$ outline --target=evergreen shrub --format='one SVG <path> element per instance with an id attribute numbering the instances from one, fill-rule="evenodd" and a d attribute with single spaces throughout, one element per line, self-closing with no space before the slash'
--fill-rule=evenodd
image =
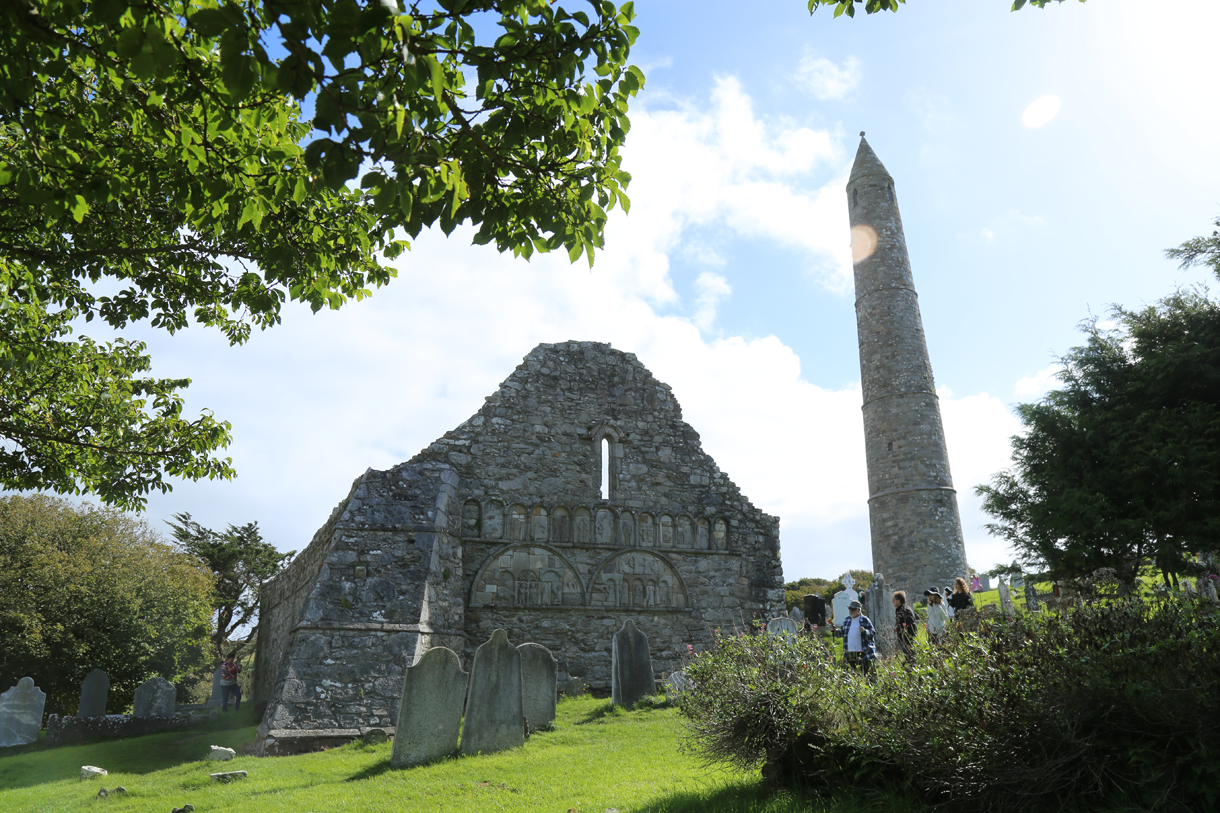
<path id="1" fill-rule="evenodd" d="M 1220 807 L 1220 609 L 1205 600 L 1132 597 L 1070 607 L 1041 617 L 981 618 L 974 631 L 958 633 L 941 646 L 919 645 L 913 667 L 898 658 L 877 661 L 868 680 L 834 662 L 841 644 L 812 636 L 735 635 L 719 637 L 715 648 L 691 658 L 685 672 L 693 684 L 678 700 L 689 721 L 690 745 L 712 759 L 758 769 L 772 782 L 837 794 L 884 786 L 952 811 L 1030 811 L 1070 809 L 1105 801 L 1157 810 L 1205 810 Z"/>

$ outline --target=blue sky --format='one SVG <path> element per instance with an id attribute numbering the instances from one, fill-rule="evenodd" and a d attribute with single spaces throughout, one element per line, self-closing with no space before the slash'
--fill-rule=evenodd
<path id="1" fill-rule="evenodd" d="M 277 548 L 301 550 L 363 470 L 400 463 L 468 417 L 539 341 L 602 340 L 635 354 L 673 390 L 709 452 L 758 507 L 780 516 L 785 577 L 828 576 L 871 564 L 856 342 L 844 183 L 862 129 L 895 180 L 945 421 L 970 563 L 981 570 L 1012 558 L 1002 543 L 987 536 L 972 487 L 1008 464 L 1008 438 L 1019 428 L 1011 406 L 1044 393 L 1055 355 L 1080 342 L 1077 323 L 1115 303 L 1136 307 L 1208 277 L 1165 261 L 1162 249 L 1207 232 L 1220 207 L 1215 77 L 1220 76 L 1220 5 L 1211 0 L 1099 0 L 1010 13 L 1008 0 L 912 0 L 897 13 L 834 19 L 825 8 L 810 17 L 802 0 L 742 3 L 639 0 L 634 60 L 648 77 L 634 108 L 625 165 L 633 174 L 631 215 L 613 217 L 594 270 L 556 255 L 522 263 L 469 244 L 470 231 L 422 234 L 391 285 L 335 314 L 288 307 L 283 325 L 233 349 L 219 335 L 192 328 L 172 338 L 139 328 L 128 334 L 148 341 L 157 375 L 192 377 L 188 410 L 210 409 L 234 425 L 232 456 L 240 478 L 230 483 L 183 483 L 149 502 L 148 517 L 155 525 L 180 510 L 213 527 L 256 520 Z M 1021 123 L 1028 105 L 1050 94 L 1059 99 L 1059 113 L 1037 128 Z"/>

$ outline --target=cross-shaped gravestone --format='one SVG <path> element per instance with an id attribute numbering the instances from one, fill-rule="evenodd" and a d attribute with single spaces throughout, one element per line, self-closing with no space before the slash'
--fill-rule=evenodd
<path id="1" fill-rule="evenodd" d="M 849 571 L 842 577 L 841 581 L 845 587 L 847 591 L 852 591 L 855 583 L 854 578 Z"/>
<path id="2" fill-rule="evenodd" d="M 832 603 L 834 622 L 840 625 L 848 616 L 848 606 L 850 602 L 858 600 L 859 594 L 853 588 L 855 581 L 849 571 L 842 578 L 845 589 L 834 595 Z"/>

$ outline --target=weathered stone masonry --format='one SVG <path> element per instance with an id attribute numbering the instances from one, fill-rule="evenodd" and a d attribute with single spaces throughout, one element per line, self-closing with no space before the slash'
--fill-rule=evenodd
<path id="1" fill-rule="evenodd" d="M 953 578 L 968 575 L 956 494 L 951 477 L 943 427 L 893 180 L 862 136 L 847 188 L 852 241 L 869 493 L 870 524 L 874 570 L 885 575 L 895 589 L 904 589 L 918 597 L 929 586 L 951 583 Z"/>
<path id="2" fill-rule="evenodd" d="M 537 642 L 551 649 L 559 660 L 560 681 L 577 676 L 595 688 L 609 689 L 611 637 L 629 617 L 650 636 L 657 669 L 676 670 L 688 644 L 701 648 L 711 643 L 712 630 L 783 608 L 778 520 L 755 509 L 701 447 L 668 386 L 656 380 L 634 356 L 591 341 L 539 345 L 471 418 L 407 462 L 384 472 L 366 471 L 306 550 L 262 592 L 255 695 L 270 702 L 259 733 L 260 754 L 287 753 L 358 736 L 372 726 L 393 729 L 404 669 L 432 646 L 443 645 L 463 654 L 467 669 L 475 648 L 502 627 L 513 643 Z M 609 452 L 609 500 L 601 500 L 603 449 Z"/>

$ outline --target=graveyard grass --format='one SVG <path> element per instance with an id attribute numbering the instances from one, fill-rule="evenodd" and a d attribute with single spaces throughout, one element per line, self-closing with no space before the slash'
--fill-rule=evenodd
<path id="1" fill-rule="evenodd" d="M 494 811 L 603 813 L 607 810 L 663 813 L 866 813 L 910 811 L 901 799 L 881 797 L 821 801 L 766 791 L 757 772 L 746 773 L 704 764 L 698 756 L 681 750 L 685 723 L 675 707 L 648 699 L 631 711 L 612 707 L 609 701 L 585 697 L 561 700 L 554 728 L 531 737 L 522 748 L 489 755 L 449 759 L 413 769 L 390 770 L 391 743 L 367 746 L 359 742 L 320 753 L 264 759 L 240 755 L 243 746 L 254 739 L 257 720 L 249 704 L 240 713 L 196 728 L 123 740 L 52 748 L 40 744 L 0 751 L 0 809 L 7 811 L 167 811 L 191 802 L 198 811 L 297 813 L 312 811 Z M 205 760 L 211 744 L 235 748 L 240 756 L 226 763 Z M 247 770 L 250 777 L 223 786 L 208 777 L 209 772 Z M 78 779 L 82 764 L 107 768 L 109 776 L 87 781 Z M 96 799 L 99 787 L 126 786 L 127 795 Z"/>

